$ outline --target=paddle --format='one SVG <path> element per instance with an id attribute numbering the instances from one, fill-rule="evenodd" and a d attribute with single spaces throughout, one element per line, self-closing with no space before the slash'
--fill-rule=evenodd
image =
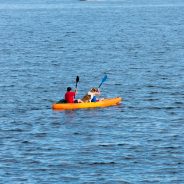
<path id="1" fill-rule="evenodd" d="M 102 84 L 106 81 L 107 77 L 107 75 L 105 75 L 102 80 L 98 88 L 100 88 Z"/>
<path id="2" fill-rule="evenodd" d="M 76 87 L 77 89 L 77 84 L 79 81 L 79 76 L 77 76 L 76 79 Z"/>

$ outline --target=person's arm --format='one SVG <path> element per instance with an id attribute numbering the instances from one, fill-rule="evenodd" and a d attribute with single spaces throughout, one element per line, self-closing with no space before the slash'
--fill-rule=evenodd
<path id="1" fill-rule="evenodd" d="M 95 94 L 100 95 L 101 94 L 100 89 L 101 88 L 98 88 L 98 92 Z"/>

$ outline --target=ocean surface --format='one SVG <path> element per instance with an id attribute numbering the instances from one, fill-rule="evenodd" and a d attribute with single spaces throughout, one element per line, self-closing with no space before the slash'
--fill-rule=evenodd
<path id="1" fill-rule="evenodd" d="M 60 184 L 64 183 L 81 184 L 184 184 L 184 178 L 184 1 L 163 0 L 92 0 L 88 1 L 68 0 L 31 0 L 27 1 L 21 0 L 0 0 L 0 184 Z M 68 86 L 75 87 L 75 81 L 77 74 L 80 78 L 77 98 L 81 98 L 90 88 L 98 86 L 106 73 L 108 78 L 101 88 L 101 98 L 121 96 L 124 101 L 119 105 L 114 107 L 67 111 L 55 111 L 51 110 L 51 105 L 62 98 Z"/>

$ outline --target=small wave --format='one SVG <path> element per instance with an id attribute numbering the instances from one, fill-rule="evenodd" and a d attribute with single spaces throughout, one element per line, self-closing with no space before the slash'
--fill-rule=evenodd
<path id="1" fill-rule="evenodd" d="M 153 88 L 157 86 L 152 85 L 148 85 L 144 87 Z"/>
<path id="2" fill-rule="evenodd" d="M 11 158 L 5 158 L 0 160 L 3 161 L 1 162 L 8 164 L 6 163 L 11 164 L 15 164 L 19 162 L 15 159 Z"/>
<path id="3" fill-rule="evenodd" d="M 77 164 L 82 165 L 92 165 L 90 166 L 95 165 L 113 165 L 118 164 L 116 162 L 112 161 L 110 162 L 80 162 Z"/>
<path id="4" fill-rule="evenodd" d="M 159 101 L 159 99 L 157 98 L 147 98 L 149 99 L 144 99 L 144 101 Z"/>
<path id="5" fill-rule="evenodd" d="M 113 165 L 117 163 L 114 162 L 92 162 L 94 163 L 89 163 L 89 165 Z"/>
<path id="6" fill-rule="evenodd" d="M 149 92 L 149 94 L 156 94 L 160 93 L 156 91 L 153 91 Z"/>
<path id="7" fill-rule="evenodd" d="M 184 103 L 180 101 L 177 101 L 173 103 L 176 105 L 183 105 Z"/>
<path id="8" fill-rule="evenodd" d="M 34 136 L 38 138 L 45 137 L 47 136 L 47 133 L 36 133 Z"/>
<path id="9" fill-rule="evenodd" d="M 128 144 L 123 143 L 119 143 L 117 144 L 101 144 L 97 146 L 102 147 L 107 147 L 120 146 L 127 146 Z"/>
<path id="10" fill-rule="evenodd" d="M 153 110 L 161 110 L 163 108 L 161 107 L 155 106 L 153 107 L 146 107 L 146 109 Z"/>
<path id="11" fill-rule="evenodd" d="M 31 144 L 31 142 L 29 141 L 22 141 L 23 144 Z"/>
<path id="12" fill-rule="evenodd" d="M 23 132 L 24 130 L 19 128 L 16 128 L 12 129 L 5 130 L 3 131 L 12 132 Z"/>

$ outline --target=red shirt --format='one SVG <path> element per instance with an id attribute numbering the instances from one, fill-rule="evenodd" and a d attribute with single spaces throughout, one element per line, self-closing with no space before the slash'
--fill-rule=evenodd
<path id="1" fill-rule="evenodd" d="M 68 103 L 74 103 L 75 95 L 77 93 L 70 91 L 68 92 L 66 92 L 65 95 L 65 99 L 67 102 Z"/>

